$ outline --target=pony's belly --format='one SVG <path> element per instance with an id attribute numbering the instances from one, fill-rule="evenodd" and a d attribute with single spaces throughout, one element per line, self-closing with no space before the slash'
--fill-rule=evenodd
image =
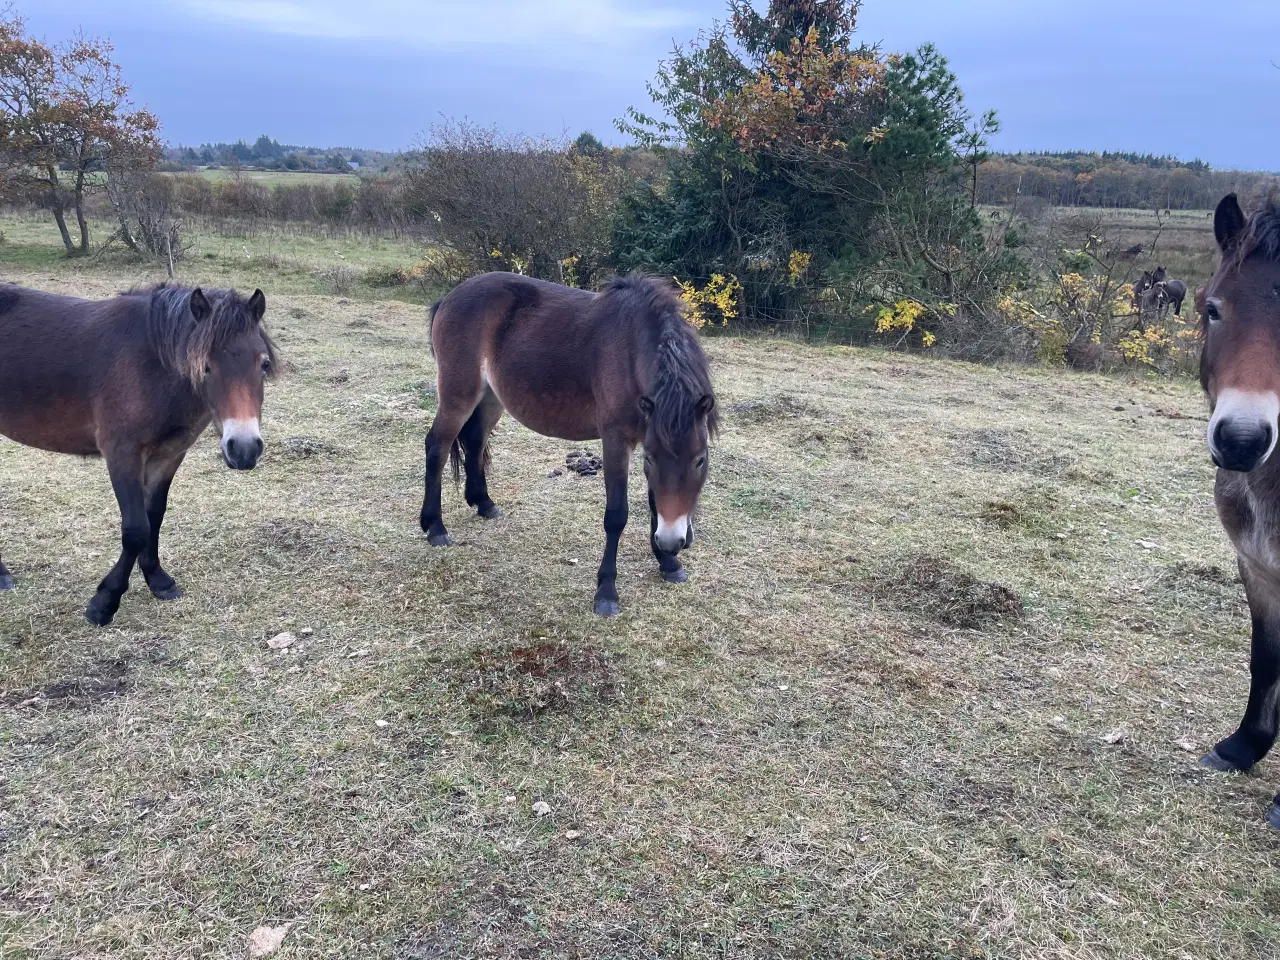
<path id="1" fill-rule="evenodd" d="M 83 456 L 96 456 L 100 453 L 92 426 L 69 410 L 59 417 L 56 412 L 51 416 L 45 411 L 38 417 L 11 414 L 0 410 L 0 434 L 23 445 L 55 453 Z"/>
<path id="2" fill-rule="evenodd" d="M 600 436 L 594 400 L 590 394 L 583 396 L 575 389 L 548 389 L 545 384 L 525 383 L 509 374 L 499 379 L 486 361 L 482 366 L 484 381 L 507 412 L 528 429 L 543 435 L 573 441 L 597 440 Z"/>
<path id="3" fill-rule="evenodd" d="M 522 425 L 541 435 L 573 441 L 583 441 L 599 439 L 600 431 L 594 419 L 594 410 L 591 416 L 585 417 L 568 405 L 527 403 L 511 406 L 504 403 L 504 407 Z"/>

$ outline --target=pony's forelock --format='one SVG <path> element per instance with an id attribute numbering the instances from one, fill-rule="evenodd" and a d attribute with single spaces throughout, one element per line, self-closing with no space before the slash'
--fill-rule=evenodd
<path id="1" fill-rule="evenodd" d="M 189 310 L 192 288 L 162 283 L 154 287 L 128 291 L 130 295 L 149 297 L 148 332 L 153 347 L 165 366 L 198 388 L 204 381 L 209 360 L 215 351 L 238 338 L 256 331 L 262 337 L 270 362 L 269 376 L 274 376 L 278 366 L 276 348 L 266 330 L 248 307 L 248 299 L 233 290 L 201 290 L 211 308 L 208 316 L 197 322 Z"/>

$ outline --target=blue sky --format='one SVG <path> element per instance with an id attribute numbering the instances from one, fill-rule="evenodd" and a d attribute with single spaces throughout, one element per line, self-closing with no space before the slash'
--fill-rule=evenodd
<path id="1" fill-rule="evenodd" d="M 172 143 L 249 139 L 265 132 L 287 143 L 404 148 L 443 114 L 540 135 L 590 130 L 616 141 L 611 122 L 630 105 L 648 105 L 644 85 L 674 41 L 686 41 L 726 10 L 724 0 L 56 0 L 17 0 L 16 7 L 36 33 L 54 41 L 78 29 L 112 39 L 137 99 L 157 112 Z M 999 149 L 1123 149 L 1199 157 L 1219 167 L 1280 169 L 1280 54 L 1280 1 L 1266 0 L 866 0 L 860 36 L 897 51 L 931 40 L 950 58 L 974 111 L 995 108 L 1002 119 Z"/>

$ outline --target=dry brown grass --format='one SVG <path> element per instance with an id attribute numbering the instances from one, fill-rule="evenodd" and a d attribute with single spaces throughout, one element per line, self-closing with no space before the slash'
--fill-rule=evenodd
<path id="1" fill-rule="evenodd" d="M 174 489 L 165 556 L 189 598 L 163 606 L 134 586 L 111 630 L 90 629 L 80 612 L 115 551 L 116 510 L 101 465 L 0 444 L 0 545 L 21 586 L 0 603 L 0 956 L 100 958 L 241 956 L 257 924 L 293 922 L 278 957 L 492 958 L 1036 957 L 1275 957 L 1280 936 L 1280 844 L 1262 823 L 1280 768 L 1268 761 L 1256 776 L 1226 777 L 1198 769 L 1196 754 L 1234 726 L 1246 691 L 1247 618 L 1228 547 L 1213 517 L 1200 399 L 1194 385 L 976 367 L 868 352 L 717 338 L 707 344 L 726 413 L 686 586 L 662 584 L 644 540 L 644 493 L 637 488 L 620 563 L 624 616 L 607 622 L 589 612 L 601 542 L 602 480 L 559 469 L 574 446 L 501 424 L 490 488 L 507 518 L 482 523 L 450 489 L 445 504 L 457 549 L 430 550 L 417 528 L 422 438 L 435 399 L 422 310 L 411 305 L 272 295 L 269 315 L 293 370 L 268 396 L 265 462 L 248 476 L 225 471 L 208 437 L 193 452 Z M 118 276 L 43 270 L 14 277 L 35 286 L 102 296 L 121 285 Z M 265 643 L 283 629 L 300 637 L 287 651 Z"/>

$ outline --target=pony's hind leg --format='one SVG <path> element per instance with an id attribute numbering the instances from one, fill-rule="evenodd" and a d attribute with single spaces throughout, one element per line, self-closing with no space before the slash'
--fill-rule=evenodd
<path id="1" fill-rule="evenodd" d="M 5 591 L 14 589 L 15 585 L 14 581 L 10 573 L 3 563 L 2 559 L 0 559 L 0 591 Z"/>
<path id="2" fill-rule="evenodd" d="M 459 435 L 459 441 L 464 453 L 464 464 L 466 477 L 465 496 L 468 504 L 475 507 L 479 516 L 489 519 L 498 519 L 504 514 L 493 502 L 488 493 L 486 476 L 489 462 L 489 438 L 503 411 L 501 403 L 491 389 L 487 389 L 483 398 L 464 425 Z"/>
<path id="3" fill-rule="evenodd" d="M 463 403 L 457 401 L 458 393 L 446 389 L 443 377 L 439 388 L 440 405 L 425 442 L 425 474 L 424 497 L 419 523 L 432 546 L 453 546 L 453 541 L 449 536 L 442 519 L 441 491 L 445 462 L 452 457 L 456 480 L 458 467 L 459 447 L 459 434 L 475 410 L 481 393 L 477 371 L 475 387 Z"/>

